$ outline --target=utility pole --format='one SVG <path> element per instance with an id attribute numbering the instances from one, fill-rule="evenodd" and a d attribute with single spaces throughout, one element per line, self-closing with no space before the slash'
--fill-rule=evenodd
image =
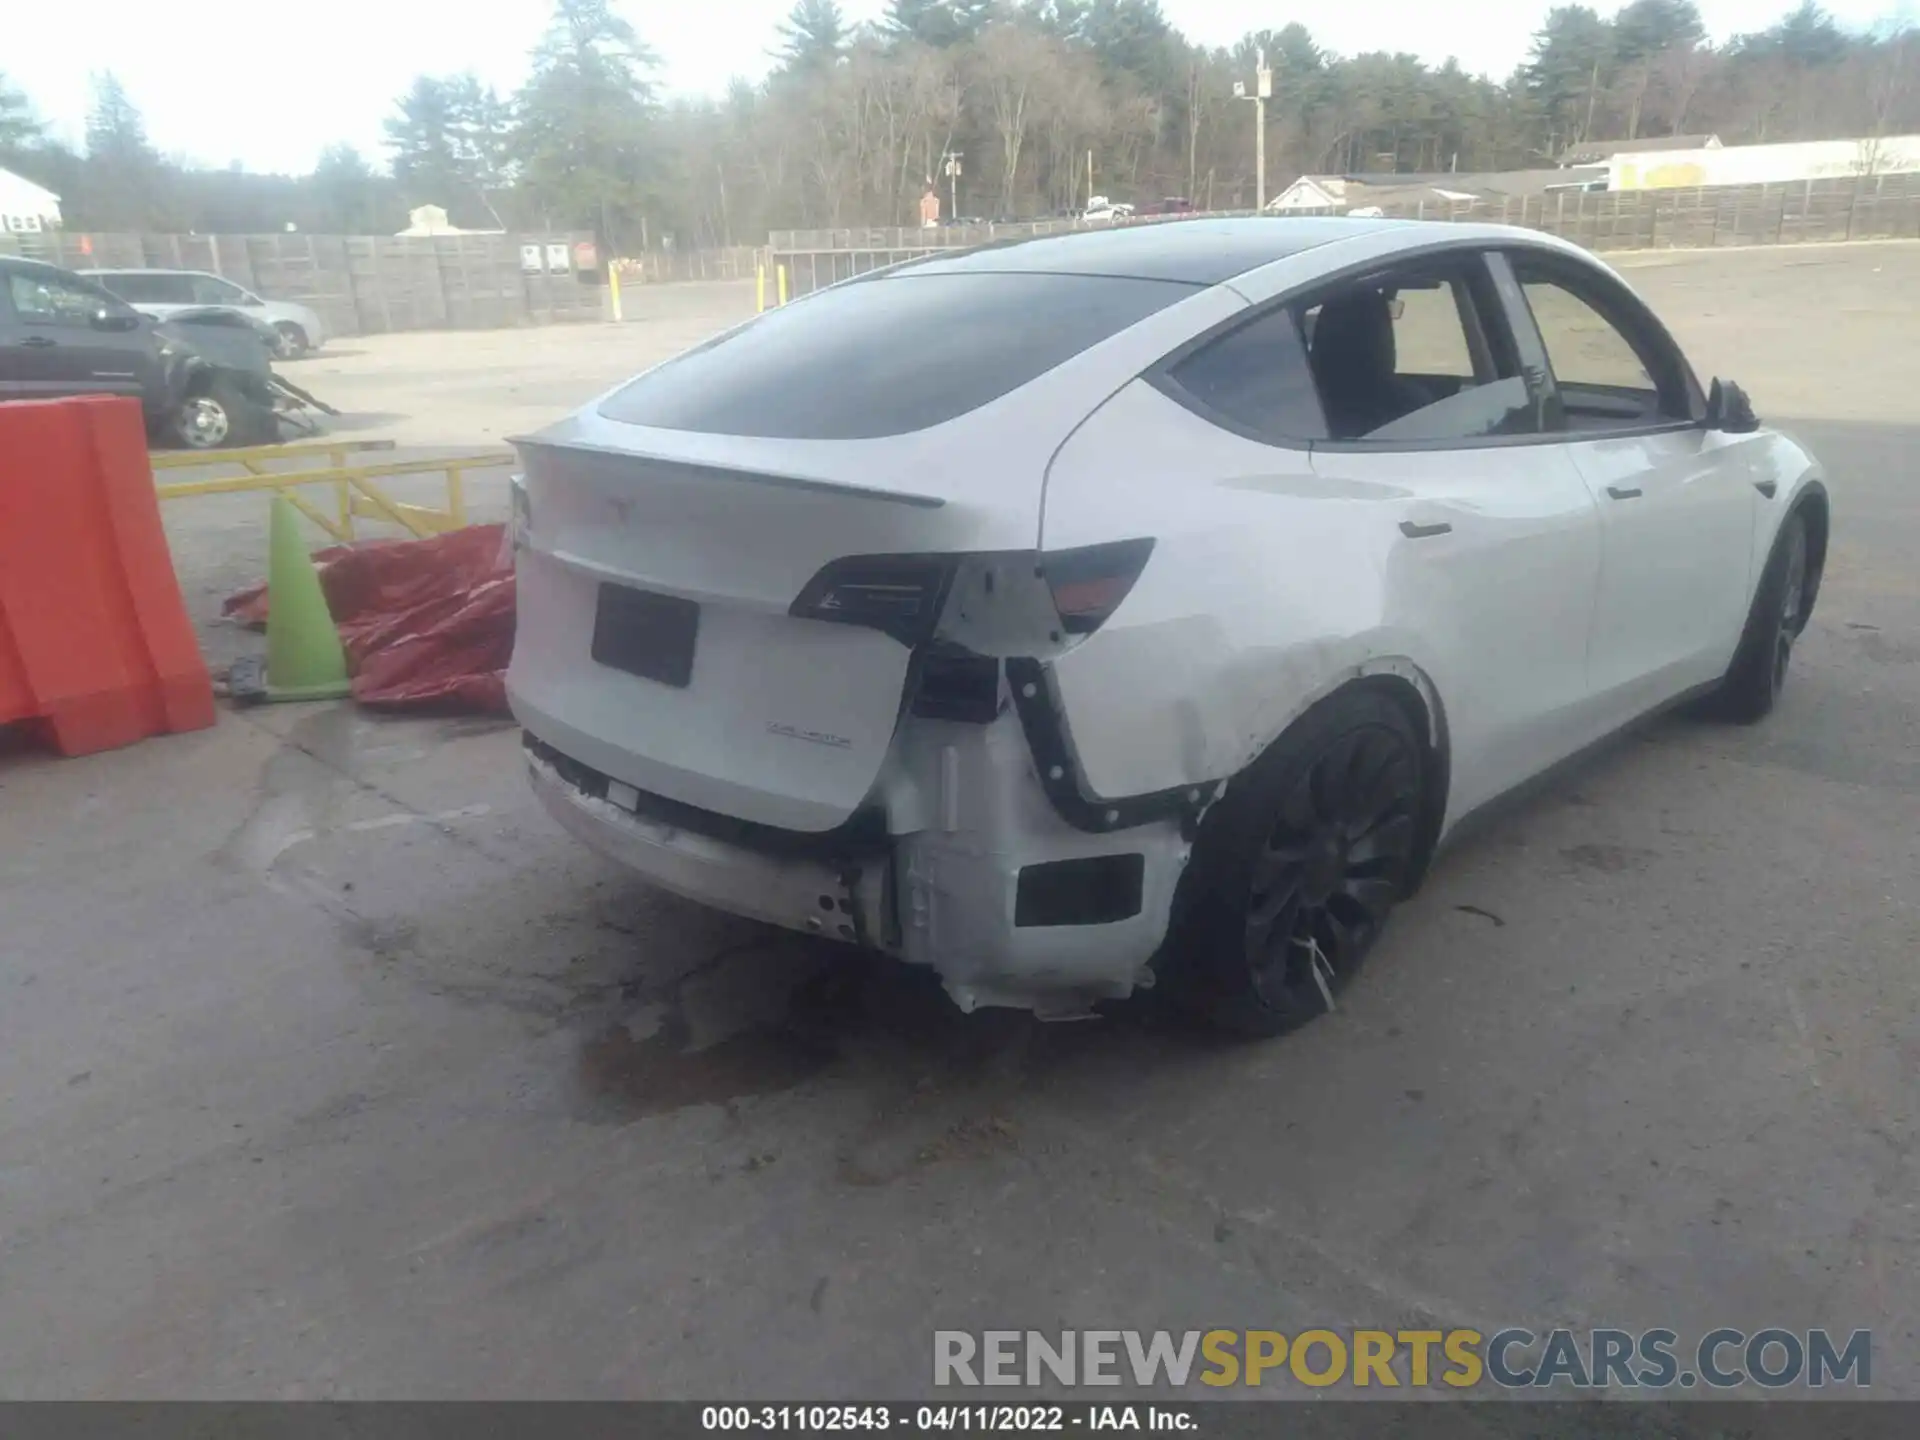
<path id="1" fill-rule="evenodd" d="M 950 180 L 950 218 L 954 223 L 958 222 L 957 188 L 958 180 L 962 172 L 963 152 L 948 151 L 943 154 L 943 172 Z"/>
<path id="2" fill-rule="evenodd" d="M 1268 69 L 1263 49 L 1257 52 L 1256 95 L 1256 188 L 1257 212 L 1264 214 L 1266 203 L 1266 104 L 1272 93 L 1272 72 Z"/>
<path id="3" fill-rule="evenodd" d="M 1235 82 L 1234 89 L 1237 98 L 1254 100 L 1256 121 L 1255 146 L 1256 180 L 1256 212 L 1264 213 L 1266 205 L 1266 164 L 1265 157 L 1266 103 L 1272 93 L 1272 73 L 1266 62 L 1264 49 L 1256 51 L 1256 73 L 1254 93 L 1249 97 L 1245 82 Z"/>

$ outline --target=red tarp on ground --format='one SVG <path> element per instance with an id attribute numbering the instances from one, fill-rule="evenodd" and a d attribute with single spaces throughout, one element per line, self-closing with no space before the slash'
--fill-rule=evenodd
<path id="1" fill-rule="evenodd" d="M 511 558 L 502 524 L 469 527 L 420 540 L 379 540 L 324 549 L 313 556 L 324 593 L 347 654 L 355 700 L 370 706 L 451 709 L 507 714 L 504 678 L 514 639 L 515 595 Z M 246 625 L 264 625 L 268 604 L 265 585 L 231 596 L 222 613 Z"/>

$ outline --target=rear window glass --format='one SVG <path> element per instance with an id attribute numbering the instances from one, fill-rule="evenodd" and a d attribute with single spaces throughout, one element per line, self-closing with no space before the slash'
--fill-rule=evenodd
<path id="1" fill-rule="evenodd" d="M 1103 276 L 975 273 L 892 277 L 837 287 L 769 312 L 747 327 L 702 346 L 631 382 L 600 405 L 602 415 L 625 423 L 729 435 L 795 439 L 853 439 L 909 433 L 951 420 L 1002 396 L 1147 316 L 1198 291 L 1187 284 Z"/>

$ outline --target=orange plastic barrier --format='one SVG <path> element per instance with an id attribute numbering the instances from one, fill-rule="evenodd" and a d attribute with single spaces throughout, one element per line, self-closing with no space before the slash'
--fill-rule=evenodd
<path id="1" fill-rule="evenodd" d="M 0 403 L 0 722 L 40 721 L 59 753 L 77 755 L 124 745 L 155 734 L 208 727 L 216 720 L 210 678 L 188 618 L 161 524 L 139 402 L 116 397 Z"/>

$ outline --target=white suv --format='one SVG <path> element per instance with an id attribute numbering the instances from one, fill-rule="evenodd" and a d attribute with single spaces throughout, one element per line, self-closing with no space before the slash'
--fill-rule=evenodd
<path id="1" fill-rule="evenodd" d="M 518 445 L 525 470 L 512 493 L 518 624 L 507 684 L 537 795 L 566 829 L 670 890 L 736 913 L 882 950 L 936 971 L 960 1006 L 1012 1005 L 1062 1017 L 1154 984 L 1228 1027 L 1268 1035 L 1323 1013 L 1461 820 L 1658 708 L 1708 694 L 1728 718 L 1755 721 L 1773 706 L 1817 594 L 1829 535 L 1826 491 L 1806 450 L 1760 424 L 1737 385 L 1704 387 L 1664 327 L 1616 274 L 1571 245 L 1530 231 L 1467 224 L 1293 216 L 1124 226 L 938 254 L 822 289 L 667 362 Z"/>
<path id="2" fill-rule="evenodd" d="M 165 320 L 185 310 L 214 306 L 235 309 L 270 326 L 277 337 L 276 354 L 279 359 L 296 359 L 320 347 L 327 335 L 320 317 L 309 307 L 292 302 L 267 300 L 223 277 L 200 271 L 155 269 L 97 269 L 84 274 L 143 313 Z"/>

